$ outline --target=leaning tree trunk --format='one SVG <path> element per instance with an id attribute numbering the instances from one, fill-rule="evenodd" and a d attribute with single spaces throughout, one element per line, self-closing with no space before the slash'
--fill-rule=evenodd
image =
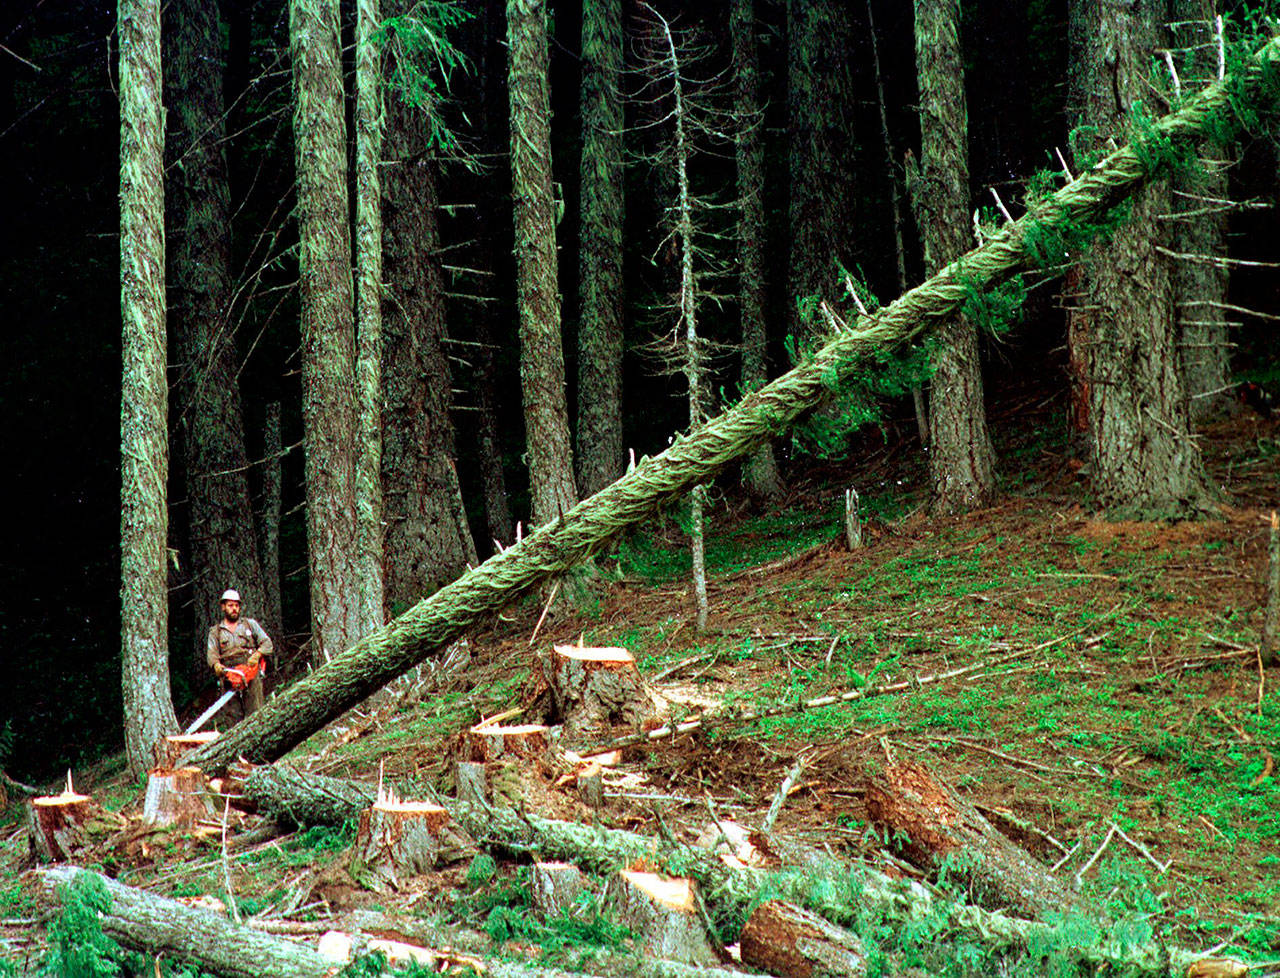
<path id="1" fill-rule="evenodd" d="M 166 483 L 168 474 L 163 165 L 164 137 L 161 91 L 161 34 L 159 0 L 120 0 L 118 15 L 120 63 L 120 194 L 122 354 L 123 366 L 121 414 L 121 640 L 126 750 L 131 774 L 140 775 L 149 765 L 152 745 L 177 727 L 169 689 Z"/>
<path id="2" fill-rule="evenodd" d="M 965 100 L 963 62 L 959 38 L 960 0 L 915 0 L 916 61 L 920 93 L 921 144 L 920 165 L 913 186 L 928 275 L 935 273 L 967 252 L 970 240 L 967 109 Z M 986 423 L 977 333 L 972 323 L 960 315 L 940 328 L 932 361 L 933 373 L 929 410 L 929 463 L 932 486 L 931 508 L 938 513 L 960 513 L 987 505 L 994 496 L 993 453 Z"/>
<path id="3" fill-rule="evenodd" d="M 528 463 L 532 495 L 532 517 L 535 527 L 551 523 L 569 510 L 577 500 L 569 432 L 560 318 L 550 144 L 549 62 L 545 0 L 507 0 L 511 124 L 511 155 L 515 220 L 516 287 L 520 321 L 521 371 Z"/>
<path id="4" fill-rule="evenodd" d="M 1157 217 L 1170 211 L 1170 193 L 1167 184 L 1155 184 L 1135 196 L 1127 220 L 1109 238 L 1090 247 L 1085 257 L 1081 320 L 1072 331 L 1072 358 L 1083 366 L 1088 395 L 1088 438 L 1092 481 L 1100 504 L 1115 518 L 1166 518 L 1195 515 L 1208 505 L 1209 494 L 1200 453 L 1190 436 L 1187 404 L 1180 370 L 1171 264 L 1165 254 L 1171 242 L 1170 228 Z M 1077 18 L 1080 60 L 1072 69 L 1084 77 L 1080 123 L 1086 127 L 1076 152 L 1100 150 L 1108 138 L 1124 139 L 1129 111 L 1136 102 L 1148 100 L 1150 57 L 1161 42 L 1162 24 L 1148 4 L 1118 8 L 1101 0 L 1074 0 L 1072 16 Z"/>
<path id="5" fill-rule="evenodd" d="M 308 554 L 314 663 L 322 663 L 359 639 L 361 599 L 356 558 L 359 546 L 354 519 L 356 430 L 354 317 L 342 82 L 338 0 L 289 0 L 290 40 L 295 96 L 294 128 L 299 254 Z"/>
<path id="6" fill-rule="evenodd" d="M 623 327 L 623 242 L 622 109 L 619 85 L 623 61 L 622 0 L 602 0 L 583 5 L 581 107 L 583 138 L 581 158 L 580 307 L 578 338 L 578 390 L 577 445 L 578 483 L 584 497 L 615 481 L 623 472 L 622 385 Z"/>
<path id="7" fill-rule="evenodd" d="M 280 692 L 273 701 L 189 760 L 211 771 L 242 754 L 253 761 L 277 758 L 389 681 L 441 649 L 472 625 L 550 578 L 583 562 L 617 535 L 782 432 L 850 375 L 870 351 L 916 340 L 954 314 L 973 288 L 987 288 L 1035 265 L 1035 250 L 1026 240 L 1029 228 L 1060 229 L 1094 219 L 1152 179 L 1143 156 L 1130 147 L 1118 150 L 966 256 L 962 268 L 952 264 L 881 311 L 837 332 L 815 355 L 651 459 L 646 457 L 622 479 L 574 507 L 562 520 L 546 526 L 424 600 L 323 667 Z M 1228 103 L 1227 84 L 1238 90 L 1234 98 L 1261 98 L 1263 73 L 1280 62 L 1279 38 L 1264 47 L 1239 76 L 1213 87 L 1155 126 L 1157 136 L 1176 141 L 1196 140 Z"/>
<path id="8" fill-rule="evenodd" d="M 445 288 L 440 263 L 435 162 L 430 156 L 421 114 L 394 94 L 388 102 L 388 133 L 384 179 L 385 201 L 385 244 L 388 298 L 384 308 L 385 358 L 383 384 L 385 403 L 383 472 L 386 520 L 385 540 L 386 596 L 388 607 L 399 610 L 457 577 L 476 556 L 469 529 L 455 517 L 462 501 L 454 467 L 455 435 L 449 408 L 453 382 L 445 348 Z"/>
<path id="9" fill-rule="evenodd" d="M 232 586 L 246 595 L 246 611 L 260 620 L 271 634 L 278 634 L 279 619 L 266 598 L 253 518 L 232 309 L 230 195 L 227 164 L 221 27 L 217 5 L 197 0 L 181 0 L 170 6 L 171 16 L 166 31 L 166 104 L 172 109 L 168 213 L 170 225 L 169 319 L 179 364 L 176 388 L 179 404 L 178 425 L 185 457 L 188 553 L 184 562 L 191 578 L 194 618 L 188 672 L 203 683 L 209 674 L 205 656 L 208 627 L 217 610 L 219 593 Z"/>
<path id="10" fill-rule="evenodd" d="M 759 388 L 767 382 L 766 332 L 765 321 L 766 285 L 764 250 L 767 231 L 763 197 L 765 163 L 763 134 L 764 123 L 759 80 L 760 68 L 753 0 L 733 0 L 730 19 L 736 89 L 735 100 L 735 139 L 739 208 L 737 239 L 739 286 L 738 290 L 742 348 L 740 382 L 743 392 Z M 758 499 L 776 501 L 783 492 L 772 444 L 765 444 L 743 463 L 743 480 L 749 492 Z"/>
<path id="11" fill-rule="evenodd" d="M 1234 407 L 1230 371 L 1231 342 L 1225 307 L 1229 276 L 1226 264 L 1220 260 L 1225 256 L 1229 189 L 1227 175 L 1229 155 L 1224 144 L 1208 139 L 1197 146 L 1198 165 L 1174 180 L 1173 251 L 1198 257 L 1175 263 L 1173 283 L 1181 361 L 1191 421 L 1199 423 L 1225 418 Z M 1215 0 L 1177 0 L 1172 5 L 1173 47 L 1184 50 L 1181 84 L 1189 92 L 1216 79 L 1216 53 Z"/>

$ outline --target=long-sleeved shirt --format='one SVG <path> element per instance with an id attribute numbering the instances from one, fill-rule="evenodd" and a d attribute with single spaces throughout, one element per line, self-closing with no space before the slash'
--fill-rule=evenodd
<path id="1" fill-rule="evenodd" d="M 210 629 L 207 645 L 207 662 L 212 669 L 219 661 L 223 666 L 232 667 L 244 664 L 250 653 L 256 650 L 265 656 L 273 653 L 272 641 L 257 621 L 250 618 L 241 618 L 232 627 L 224 620 L 219 622 Z"/>

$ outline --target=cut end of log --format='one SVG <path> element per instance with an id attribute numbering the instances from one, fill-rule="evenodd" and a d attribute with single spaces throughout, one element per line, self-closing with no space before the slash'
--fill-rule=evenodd
<path id="1" fill-rule="evenodd" d="M 663 906 L 686 913 L 692 913 L 696 909 L 694 901 L 692 881 L 680 878 L 668 879 L 655 873 L 643 871 L 622 870 L 619 875 L 633 886 Z"/>

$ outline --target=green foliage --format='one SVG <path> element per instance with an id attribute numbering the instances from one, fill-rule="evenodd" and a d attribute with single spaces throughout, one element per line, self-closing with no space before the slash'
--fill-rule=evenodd
<path id="1" fill-rule="evenodd" d="M 406 14 L 386 19 L 373 39 L 391 55 L 386 83 L 400 99 L 422 112 L 428 134 L 428 147 L 456 153 L 460 148 L 457 136 L 446 121 L 443 112 L 454 73 L 469 71 L 469 62 L 449 38 L 449 32 L 475 15 L 455 0 L 418 0 Z"/>
<path id="2" fill-rule="evenodd" d="M 480 853 L 473 858 L 468 868 L 466 879 L 468 885 L 474 888 L 478 888 L 492 881 L 497 873 L 497 865 L 494 859 L 486 853 Z"/>
<path id="3" fill-rule="evenodd" d="M 113 978 L 124 973 L 131 957 L 118 944 L 103 933 L 98 915 L 109 909 L 111 900 L 105 885 L 99 877 L 88 874 L 78 874 L 71 884 L 59 886 L 61 909 L 48 926 L 49 948 L 41 962 L 38 974 L 58 978 Z"/>
<path id="4" fill-rule="evenodd" d="M 962 276 L 961 282 L 965 290 L 965 299 L 961 309 L 963 314 L 979 330 L 993 336 L 1002 336 L 1021 322 L 1027 293 L 1024 276 L 1016 275 L 1007 281 L 993 287 L 982 287 L 972 280 Z"/>
<path id="5" fill-rule="evenodd" d="M 1193 146 L 1185 141 L 1176 143 L 1156 124 L 1158 120 L 1149 114 L 1143 102 L 1134 101 L 1129 114 L 1129 125 L 1132 147 L 1146 170 L 1154 176 L 1178 176 L 1198 167 Z"/>
<path id="6" fill-rule="evenodd" d="M 1111 236 L 1127 219 L 1131 209 L 1130 202 L 1126 200 L 1111 208 L 1095 221 L 1057 221 L 1051 224 L 1031 220 L 1025 228 L 1022 241 L 1025 252 L 1034 264 L 1042 268 L 1051 269 L 1077 262 L 1089 245 L 1096 241 L 1104 245 Z"/>

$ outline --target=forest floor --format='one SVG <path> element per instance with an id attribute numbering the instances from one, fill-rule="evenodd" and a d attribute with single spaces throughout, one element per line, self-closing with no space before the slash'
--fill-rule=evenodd
<path id="1" fill-rule="evenodd" d="M 530 599 L 398 683 L 388 699 L 342 718 L 290 756 L 297 767 L 334 776 L 386 780 L 405 797 L 451 791 L 450 759 L 469 724 L 528 701 L 534 650 L 560 642 L 625 647 L 666 696 L 686 712 L 714 704 L 773 705 L 908 678 L 911 689 L 752 722 L 711 722 L 694 733 L 631 750 L 606 778 L 605 824 L 656 835 L 660 818 L 676 837 L 690 842 L 710 823 L 709 811 L 755 828 L 798 757 L 807 761 L 773 831 L 795 843 L 896 874 L 904 870 L 869 827 L 862 789 L 892 754 L 922 763 L 1115 916 L 1140 915 L 1178 945 L 1205 948 L 1223 941 L 1258 955 L 1280 950 L 1280 669 L 1262 670 L 1255 652 L 1261 624 L 1269 512 L 1280 503 L 1280 423 L 1246 415 L 1204 431 L 1201 442 L 1212 477 L 1224 493 L 1220 518 L 1177 524 L 1107 522 L 1094 515 L 1086 478 L 1047 432 L 1061 428 L 1060 405 L 1027 399 L 1004 407 L 1019 423 L 998 450 L 1006 477 L 997 505 L 959 518 L 933 519 L 923 511 L 924 473 L 915 439 L 888 437 L 863 450 L 857 463 L 815 471 L 766 516 L 715 509 L 708 544 L 710 623 L 705 633 L 695 632 L 685 540 L 669 517 L 630 537 L 606 560 L 597 599 L 573 610 Z M 414 880 L 393 895 L 365 892 L 343 870 L 349 829 L 302 832 L 238 853 L 231 883 L 245 913 L 270 916 L 288 902 L 296 919 L 337 920 L 351 908 L 370 907 L 431 918 L 458 946 L 564 958 L 567 948 L 622 939 L 603 917 L 575 931 L 521 925 L 528 869 L 510 864 L 482 871 L 466 864 Z M 120 874 L 131 884 L 186 897 L 224 892 L 216 841 Z M 16 887 L 0 892 L 3 939 L 13 954 L 32 954 L 27 897 Z M 77 783 L 118 805 L 138 802 L 138 785 L 123 781 L 117 763 Z M 852 553 L 843 544 L 843 489 L 851 484 L 861 493 L 867 545 Z M 529 808 L 551 817 L 588 818 L 573 792 L 547 783 Z M 16 827 L 3 850 L 19 866 L 26 840 Z M 975 668 L 950 680 L 933 678 L 967 665 Z M 1115 825 L 1144 851 L 1110 832 Z"/>

